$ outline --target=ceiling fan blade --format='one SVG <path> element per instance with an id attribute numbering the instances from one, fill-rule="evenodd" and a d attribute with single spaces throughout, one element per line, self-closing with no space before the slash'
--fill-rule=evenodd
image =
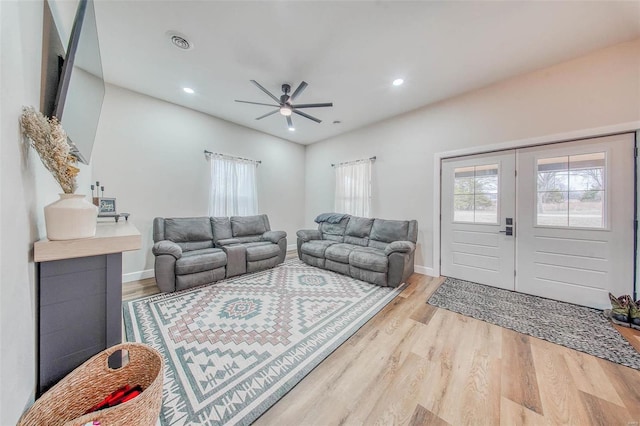
<path id="1" fill-rule="evenodd" d="M 294 108 L 293 113 L 295 113 L 309 119 L 318 123 L 321 123 L 321 120 L 314 117 L 298 110 L 295 109 Z"/>
<path id="2" fill-rule="evenodd" d="M 261 90 L 273 99 L 279 106 L 280 104 L 280 99 L 278 98 L 261 85 L 256 81 L 254 80 L 249 80 Z"/>
<path id="3" fill-rule="evenodd" d="M 300 95 L 308 85 L 305 81 L 302 81 L 298 87 L 296 89 L 291 96 L 290 100 L 292 101 L 295 100 L 296 97 Z"/>
<path id="4" fill-rule="evenodd" d="M 292 121 L 291 116 L 286 116 L 286 120 L 287 122 L 288 128 L 292 128 L 294 127 Z"/>
<path id="5" fill-rule="evenodd" d="M 256 120 L 259 120 L 274 114 L 280 111 L 277 109 L 261 116 L 256 118 Z"/>
<path id="6" fill-rule="evenodd" d="M 249 101 L 235 100 L 235 102 L 251 104 L 258 105 L 270 106 L 275 107 L 279 107 L 279 105 L 268 104 L 264 103 L 253 102 Z"/>
<path id="7" fill-rule="evenodd" d="M 333 105 L 333 103 L 316 103 L 314 104 L 300 104 L 292 105 L 293 108 L 307 108 L 326 107 L 332 107 Z"/>

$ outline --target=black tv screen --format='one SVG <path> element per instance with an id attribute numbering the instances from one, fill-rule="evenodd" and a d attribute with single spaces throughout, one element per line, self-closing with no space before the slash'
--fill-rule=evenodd
<path id="1" fill-rule="evenodd" d="M 82 163 L 89 164 L 94 143 L 105 91 L 94 5 L 93 0 L 80 0 L 72 30 L 59 82 L 53 114 L 58 118 L 67 134 L 73 153 Z"/>

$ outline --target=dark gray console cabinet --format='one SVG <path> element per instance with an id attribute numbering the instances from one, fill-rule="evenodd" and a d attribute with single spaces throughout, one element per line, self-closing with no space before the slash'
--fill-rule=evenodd
<path id="1" fill-rule="evenodd" d="M 122 319 L 122 251 L 140 248 L 140 235 L 131 224 L 99 224 L 96 238 L 68 241 L 44 241 L 36 243 L 33 256 L 38 261 L 39 281 L 39 353 L 38 394 L 42 393 L 92 356 L 111 346 L 121 342 Z M 113 230 L 130 233 L 133 238 L 119 238 L 119 244 Z M 85 256 L 45 260 L 46 252 L 49 258 L 78 254 L 89 254 Z M 50 249 L 58 245 L 58 250 L 47 251 L 42 244 L 48 244 Z M 73 245 L 86 248 L 82 250 L 71 250 Z M 121 251 L 99 254 L 91 253 L 101 251 Z M 96 247 L 90 250 L 85 249 L 92 244 Z"/>

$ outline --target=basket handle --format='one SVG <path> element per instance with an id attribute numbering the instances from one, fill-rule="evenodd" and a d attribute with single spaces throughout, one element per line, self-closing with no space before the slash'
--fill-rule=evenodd
<path id="1" fill-rule="evenodd" d="M 138 343 L 129 342 L 125 342 L 110 347 L 104 350 L 99 356 L 101 359 L 100 361 L 103 365 L 106 371 L 112 371 L 119 370 L 126 367 L 128 364 L 116 369 L 109 367 L 108 362 L 108 358 L 116 352 L 123 350 L 127 350 L 129 358 L 129 364 L 132 360 L 132 352 L 136 352 L 129 349 L 141 348 L 140 347 L 145 345 Z"/>

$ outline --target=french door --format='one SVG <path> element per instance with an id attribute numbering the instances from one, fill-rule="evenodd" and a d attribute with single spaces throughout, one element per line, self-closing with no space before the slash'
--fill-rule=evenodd
<path id="1" fill-rule="evenodd" d="M 513 224 L 515 214 L 515 150 L 505 152 L 472 156 L 460 159 L 442 160 L 441 242 L 442 246 L 441 270 L 444 275 L 512 290 L 514 289 L 514 235 L 507 235 L 506 223 L 509 218 Z"/>
<path id="2" fill-rule="evenodd" d="M 634 135 L 626 134 L 452 159 L 442 160 L 441 241 L 441 270 L 443 275 L 592 307 L 603 308 L 609 306 L 607 293 L 631 294 L 633 289 L 634 239 Z"/>

